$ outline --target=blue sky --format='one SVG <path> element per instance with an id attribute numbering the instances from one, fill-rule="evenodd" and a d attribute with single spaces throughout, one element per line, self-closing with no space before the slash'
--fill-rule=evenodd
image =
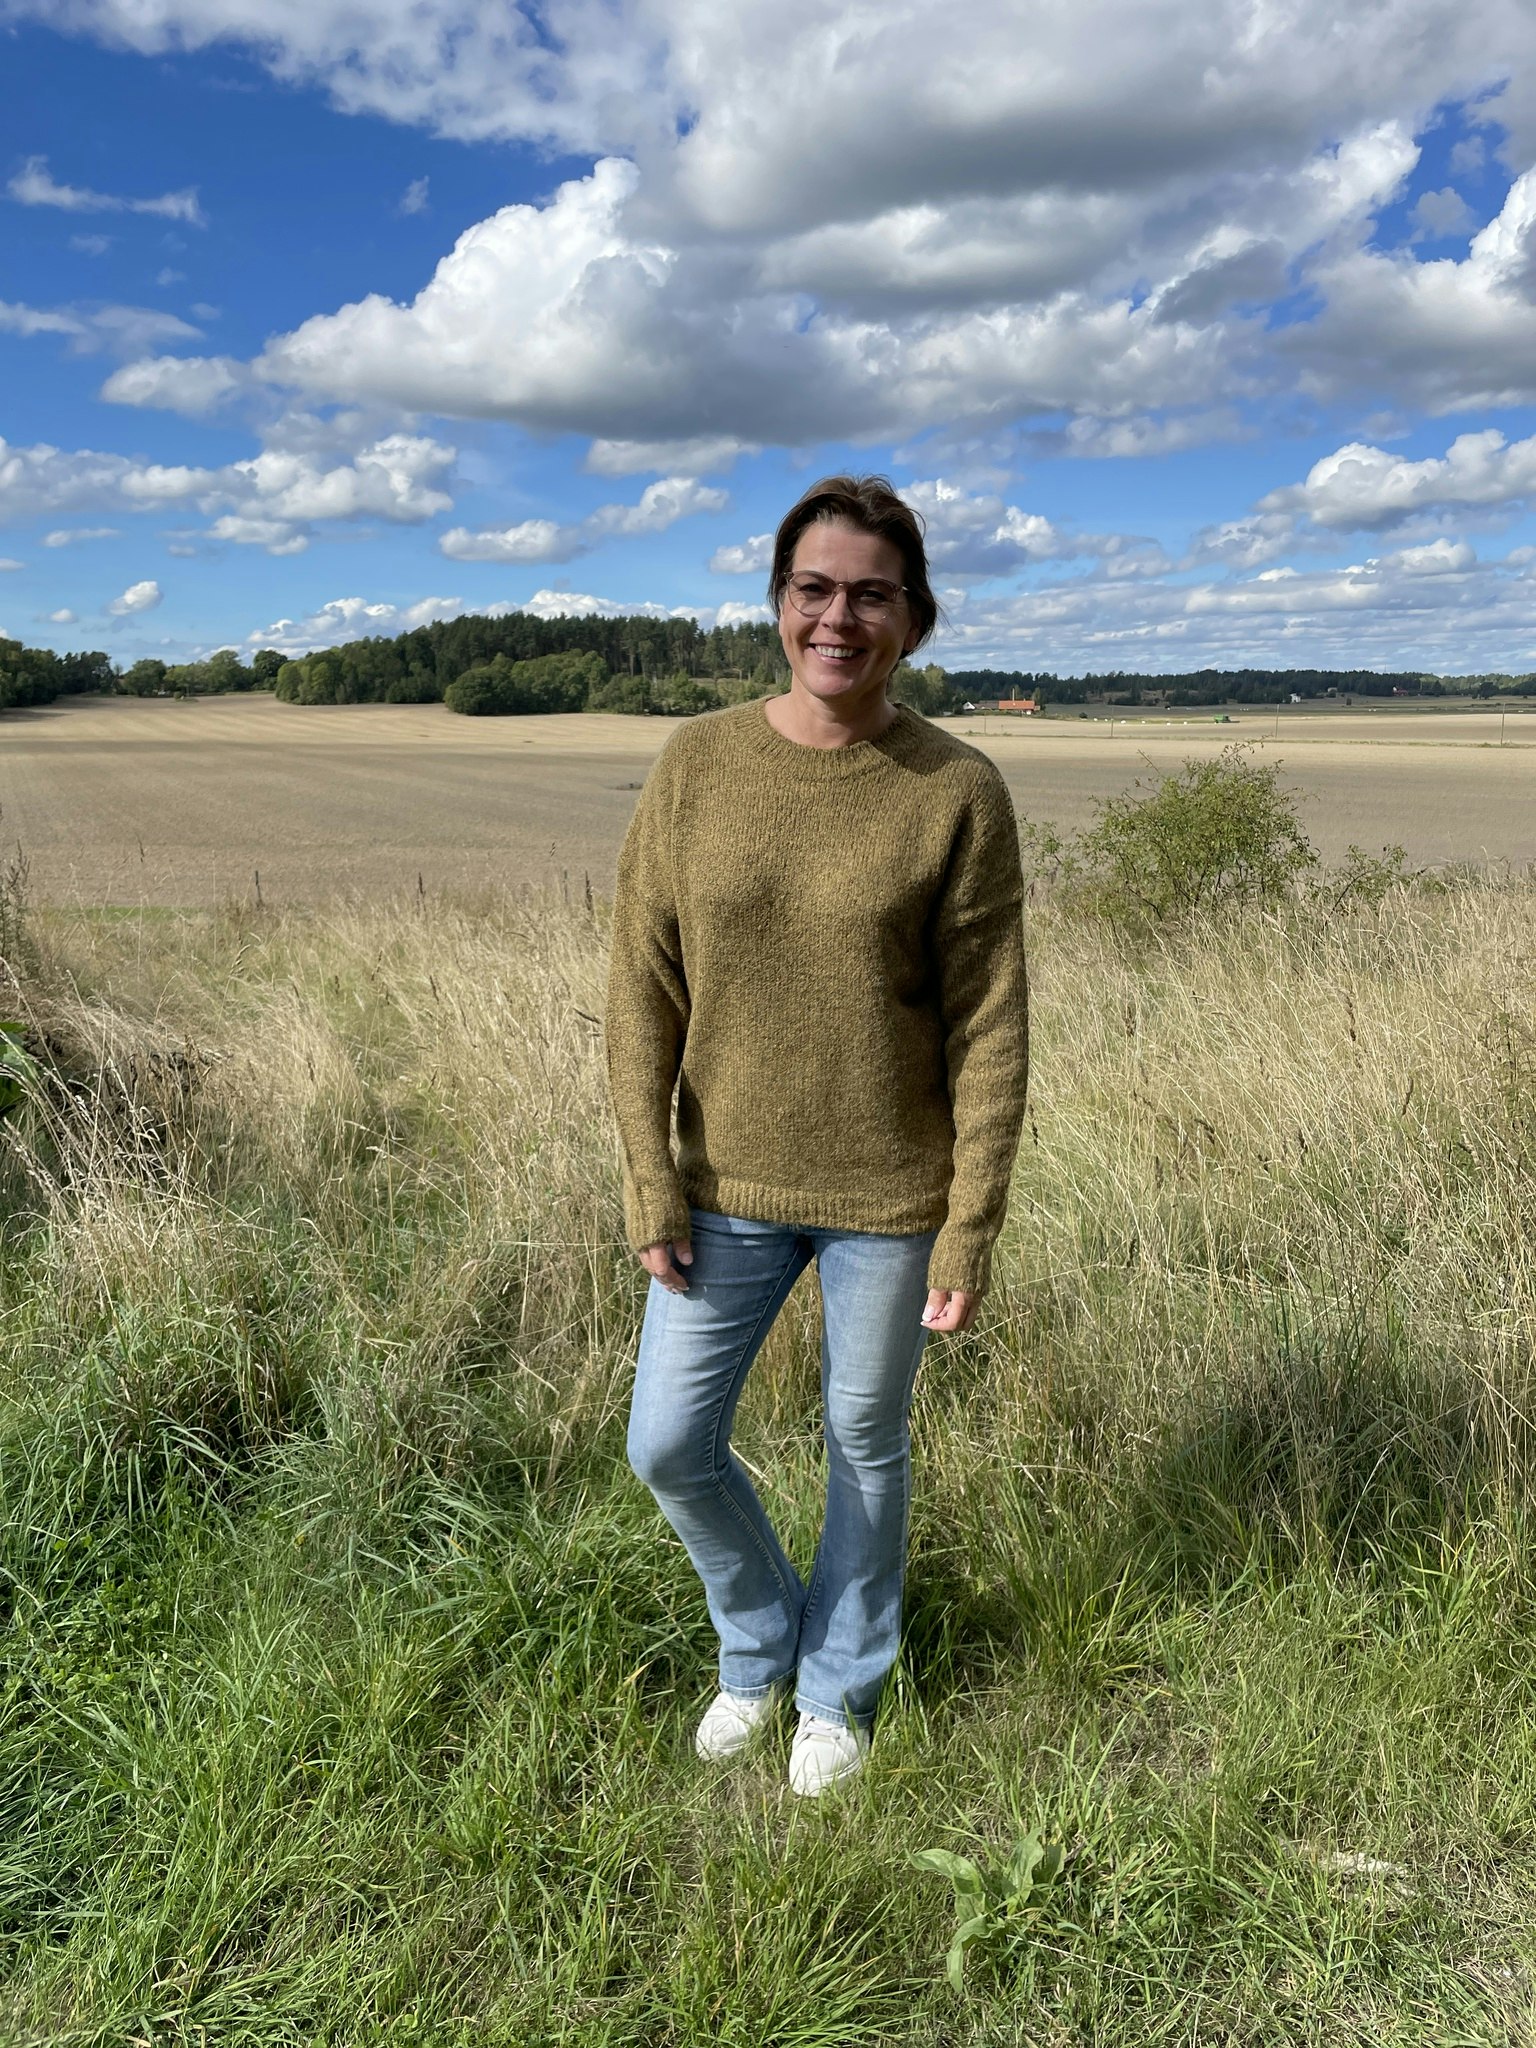
<path id="1" fill-rule="evenodd" d="M 933 650 L 944 663 L 1071 670 L 1309 664 L 1461 670 L 1536 668 L 1536 28 L 1522 0 L 1360 0 L 1344 29 L 1321 0 L 1091 0 L 856 8 L 791 0 L 550 0 L 537 12 L 483 0 L 0 0 L 0 75 L 8 112 L 0 186 L 0 631 L 37 643 L 179 658 L 219 646 L 304 648 L 470 609 L 660 608 L 711 619 L 761 616 L 765 537 L 805 482 L 832 467 L 883 468 L 924 513 L 951 624 Z"/>

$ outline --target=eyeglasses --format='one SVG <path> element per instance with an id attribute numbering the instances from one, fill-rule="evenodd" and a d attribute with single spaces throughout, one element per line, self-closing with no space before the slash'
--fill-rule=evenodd
<path id="1" fill-rule="evenodd" d="M 864 624 L 875 625 L 883 623 L 906 593 L 906 589 L 878 579 L 852 583 L 809 574 L 793 574 L 786 580 L 785 591 L 789 601 L 797 611 L 810 618 L 819 618 L 826 610 L 839 590 L 846 592 L 850 611 Z"/>

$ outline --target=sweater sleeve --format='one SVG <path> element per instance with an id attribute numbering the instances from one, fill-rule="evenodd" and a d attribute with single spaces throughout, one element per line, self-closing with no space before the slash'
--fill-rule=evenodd
<path id="1" fill-rule="evenodd" d="M 684 970 L 672 860 L 672 764 L 663 751 L 643 787 L 621 848 L 614 895 L 605 1031 L 609 1087 L 621 1144 L 626 1231 L 633 1249 L 688 1236 L 691 1222 L 671 1148 L 672 1099 L 689 1022 L 690 1002 Z"/>
<path id="2" fill-rule="evenodd" d="M 1028 997 L 1023 938 L 1023 887 L 1017 828 L 1006 786 L 995 770 L 983 778 L 962 822 L 934 927 L 940 1007 L 955 1139 L 947 1218 L 932 1249 L 928 1276 L 930 1288 L 984 1292 L 990 1282 L 991 1248 L 1003 1224 L 1024 1113 L 1028 1066 Z"/>

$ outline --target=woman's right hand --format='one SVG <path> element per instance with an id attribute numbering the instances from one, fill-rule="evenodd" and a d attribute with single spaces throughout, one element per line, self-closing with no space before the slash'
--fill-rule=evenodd
<path id="1" fill-rule="evenodd" d="M 677 1265 L 691 1265 L 693 1257 L 691 1241 L 686 1239 L 659 1242 L 643 1249 L 637 1255 L 643 1267 L 670 1292 L 688 1292 L 688 1282 L 676 1269 Z"/>

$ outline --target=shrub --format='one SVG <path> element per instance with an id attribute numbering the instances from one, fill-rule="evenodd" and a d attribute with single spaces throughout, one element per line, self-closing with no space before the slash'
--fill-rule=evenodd
<path id="1" fill-rule="evenodd" d="M 1275 903 L 1318 858 L 1296 815 L 1296 798 L 1278 787 L 1279 765 L 1256 766 L 1242 745 L 1233 745 L 1211 760 L 1186 762 L 1181 770 L 1149 784 L 1140 778 L 1128 794 L 1100 803 L 1098 823 L 1069 843 L 1036 830 L 1037 853 L 1047 852 L 1089 887 L 1101 908 L 1120 921 L 1165 925 L 1250 904 Z"/>

